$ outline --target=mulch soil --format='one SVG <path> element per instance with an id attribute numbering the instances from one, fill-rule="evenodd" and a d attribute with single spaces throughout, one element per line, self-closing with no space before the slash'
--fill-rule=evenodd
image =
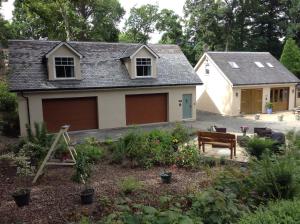
<path id="1" fill-rule="evenodd" d="M 0 168 L 0 224 L 22 223 L 35 224 L 41 223 L 43 224 L 54 223 L 56 224 L 74 222 L 79 221 L 81 216 L 91 216 L 94 220 L 98 220 L 116 209 L 116 201 L 121 198 L 125 198 L 128 203 L 140 203 L 148 205 L 158 206 L 159 196 L 166 195 L 178 195 L 185 194 L 194 189 L 192 188 L 202 189 L 210 185 L 211 179 L 204 170 L 197 170 L 193 171 L 169 166 L 168 171 L 172 171 L 173 175 L 173 181 L 169 184 L 162 184 L 159 175 L 163 169 L 162 167 L 155 167 L 147 170 L 140 168 L 128 168 L 117 165 L 113 165 L 103 162 L 93 166 L 93 170 L 90 184 L 95 190 L 95 196 L 94 203 L 90 205 L 81 205 L 80 200 L 80 191 L 84 189 L 84 186 L 73 182 L 71 179 L 73 172 L 72 167 L 63 167 L 47 168 L 46 172 L 38 181 L 35 185 L 31 186 L 32 177 L 25 180 L 15 176 L 15 168 Z M 117 184 L 126 176 L 132 176 L 143 183 L 143 188 L 131 195 L 123 196 Z M 15 190 L 25 186 L 31 187 L 31 200 L 29 205 L 21 208 L 17 207 L 11 195 Z"/>

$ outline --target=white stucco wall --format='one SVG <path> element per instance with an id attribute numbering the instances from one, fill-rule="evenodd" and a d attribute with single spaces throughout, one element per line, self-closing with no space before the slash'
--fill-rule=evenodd
<path id="1" fill-rule="evenodd" d="M 182 109 L 181 102 L 183 94 L 192 94 L 192 99 L 193 103 L 192 110 L 192 116 L 191 120 L 196 120 L 196 86 L 190 87 L 177 87 L 155 88 L 139 88 L 133 89 L 111 90 L 75 91 L 51 92 L 25 93 L 24 96 L 28 97 L 30 118 L 31 125 L 33 128 L 34 122 L 42 122 L 43 120 L 42 100 L 52 98 L 67 98 L 96 96 L 98 103 L 98 113 L 99 129 L 126 127 L 126 118 L 125 95 L 130 94 L 138 94 L 161 93 L 168 93 L 168 121 L 171 122 L 182 121 Z M 25 126 L 28 122 L 27 109 L 27 101 L 19 94 L 18 99 L 20 122 L 21 136 L 26 135 L 26 130 Z"/>
<path id="2" fill-rule="evenodd" d="M 227 115 L 232 115 L 233 92 L 232 90 L 231 83 L 223 76 L 219 70 L 209 58 L 207 58 L 209 65 L 209 74 L 205 74 L 205 67 L 206 63 L 205 58 L 201 65 L 196 69 L 196 72 L 203 82 L 203 86 L 197 86 L 197 109 L 200 110 L 215 113 Z"/>
<path id="3" fill-rule="evenodd" d="M 270 92 L 271 88 L 280 87 L 289 87 L 289 104 L 288 109 L 290 110 L 295 107 L 295 93 L 296 95 L 295 86 L 297 84 L 286 84 L 258 85 L 240 86 L 234 87 L 231 83 L 227 78 L 219 69 L 209 57 L 203 57 L 199 64 L 195 68 L 196 72 L 203 82 L 203 86 L 197 86 L 196 101 L 197 99 L 197 109 L 199 110 L 206 111 L 219 114 L 232 116 L 236 116 L 240 115 L 241 107 L 241 89 L 257 89 L 259 88 L 263 90 L 262 99 L 262 112 L 265 113 L 266 109 L 265 107 L 266 103 L 270 101 Z M 209 74 L 205 73 L 206 65 L 206 58 L 208 61 L 209 67 Z M 300 97 L 298 101 L 300 103 Z"/>

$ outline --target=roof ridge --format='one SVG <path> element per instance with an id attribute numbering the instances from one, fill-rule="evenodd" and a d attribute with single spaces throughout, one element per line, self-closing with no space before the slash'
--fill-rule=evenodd
<path id="1" fill-rule="evenodd" d="M 256 54 L 270 54 L 270 52 L 260 52 L 246 51 L 209 51 L 205 53 L 226 53 L 224 54 L 229 53 L 241 53 Z"/>

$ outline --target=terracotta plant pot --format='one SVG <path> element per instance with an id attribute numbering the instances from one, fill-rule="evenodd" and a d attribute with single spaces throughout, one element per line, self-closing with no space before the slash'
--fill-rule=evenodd
<path id="1" fill-rule="evenodd" d="M 172 172 L 165 172 L 161 174 L 160 175 L 162 182 L 162 183 L 166 183 L 167 184 L 171 182 L 172 174 Z"/>
<path id="2" fill-rule="evenodd" d="M 81 204 L 91 204 L 93 203 L 94 193 L 94 189 L 90 188 L 88 188 L 84 190 L 81 193 Z"/>
<path id="3" fill-rule="evenodd" d="M 13 199 L 14 197 L 15 203 L 16 203 L 18 207 L 23 207 L 21 206 L 29 205 L 30 197 L 30 189 L 21 189 L 17 191 L 12 194 Z"/>

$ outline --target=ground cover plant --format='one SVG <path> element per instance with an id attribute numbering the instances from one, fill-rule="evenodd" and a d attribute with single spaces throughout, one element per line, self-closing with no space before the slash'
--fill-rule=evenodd
<path id="1" fill-rule="evenodd" d="M 188 168 L 195 167 L 199 164 L 200 159 L 200 155 L 196 145 L 188 143 L 190 139 L 190 134 L 187 128 L 186 128 L 181 125 L 177 124 L 173 130 L 169 131 L 157 129 L 149 132 L 143 132 L 139 130 L 133 130 L 117 141 L 112 149 L 112 163 L 123 163 L 128 161 L 132 167 L 137 166 L 149 168 L 155 165 L 161 165 L 166 166 L 174 164 L 179 166 Z"/>
<path id="2" fill-rule="evenodd" d="M 259 212 L 268 212 L 269 206 L 281 201 L 290 200 L 297 200 L 299 196 L 300 182 L 299 164 L 300 160 L 299 151 L 297 144 L 299 136 L 294 133 L 293 140 L 288 140 L 288 147 L 281 153 L 263 153 L 258 157 L 252 156 L 249 164 L 230 163 L 223 159 L 217 159 L 202 156 L 193 141 L 174 141 L 174 131 L 155 130 L 147 132 L 134 131 L 129 133 L 116 142 L 100 143 L 95 138 L 88 138 L 81 144 L 76 146 L 77 152 L 77 165 L 73 168 L 57 168 L 53 170 L 49 169 L 41 179 L 39 185 L 32 188 L 33 196 L 29 206 L 15 213 L 14 218 L 10 214 L 12 209 L 7 202 L 12 199 L 4 198 L 0 211 L 1 217 L 8 217 L 4 223 L 13 223 L 18 217 L 26 221 L 32 219 L 31 214 L 45 214 L 44 222 L 50 221 L 44 210 L 51 206 L 51 217 L 60 217 L 58 223 L 72 222 L 77 223 L 122 223 L 126 224 L 137 223 L 208 223 L 212 224 L 227 223 L 248 223 L 243 220 L 255 220 Z M 82 189 L 82 185 L 71 182 L 71 176 L 79 182 L 89 180 L 89 185 L 94 191 L 94 203 L 88 207 L 80 206 L 78 194 Z M 169 184 L 162 184 L 159 175 L 165 168 L 173 173 L 173 181 Z M 21 186 L 15 182 L 8 182 L 4 179 L 5 189 L 0 194 L 7 194 Z M 281 216 L 293 221 L 297 220 L 297 216 L 293 217 L 284 209 L 280 208 Z M 42 210 L 36 211 L 36 205 L 42 206 Z M 58 216 L 56 210 L 61 211 Z M 119 156 L 118 160 L 113 160 Z M 53 204 L 49 205 L 50 200 Z"/>

